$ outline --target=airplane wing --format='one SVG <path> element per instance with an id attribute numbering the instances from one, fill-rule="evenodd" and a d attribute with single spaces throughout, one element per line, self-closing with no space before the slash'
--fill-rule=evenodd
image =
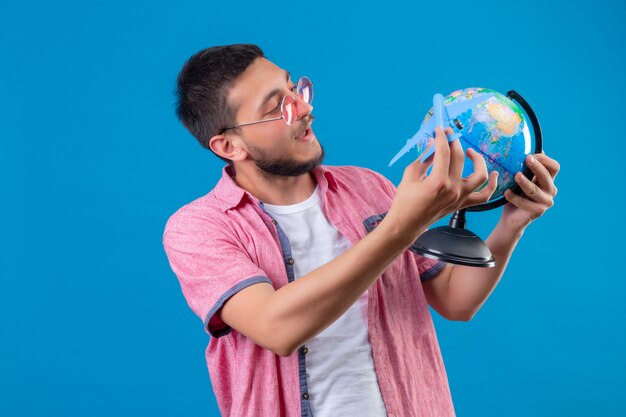
<path id="1" fill-rule="evenodd" d="M 406 143 L 404 147 L 398 152 L 390 162 L 388 168 L 392 165 L 405 154 L 427 137 L 431 138 L 434 137 L 434 131 L 438 120 L 442 121 L 444 125 L 449 123 L 449 121 L 480 103 L 495 95 L 492 93 L 481 93 L 471 99 L 460 102 L 454 102 L 449 105 L 443 105 L 443 96 L 437 97 L 434 101 L 435 108 L 439 105 L 439 114 L 429 118 L 421 127 L 419 131 L 410 139 Z M 435 152 L 435 148 L 431 147 L 428 151 L 422 155 L 421 160 L 422 162 Z M 446 136 L 449 142 L 460 137 L 460 133 L 455 133 Z"/>
<path id="2" fill-rule="evenodd" d="M 481 93 L 471 99 L 456 103 L 454 102 L 449 105 L 444 105 L 444 100 L 442 95 L 438 94 L 435 95 L 433 101 L 433 106 L 434 114 L 428 121 L 434 121 L 432 128 L 429 132 L 434 132 L 435 125 L 434 123 L 439 123 L 442 127 L 451 125 L 450 121 L 470 109 L 495 95 L 492 93 Z M 422 155 L 421 160 L 422 162 L 435 152 L 434 146 Z M 453 134 L 447 135 L 448 142 L 461 137 L 461 133 L 455 133 Z"/>
<path id="3" fill-rule="evenodd" d="M 407 140 L 405 145 L 396 155 L 391 161 L 388 166 L 389 167 L 419 143 L 425 140 L 425 138 L 433 138 L 436 125 L 436 117 L 431 117 L 423 123 L 419 130 L 411 139 Z M 428 151 L 423 154 L 420 160 L 423 162 L 426 159 L 435 151 L 434 147 L 431 147 Z M 449 142 L 460 137 L 461 135 L 457 133 L 446 135 Z M 449 124 L 449 123 L 446 119 L 446 123 Z"/>
<path id="4" fill-rule="evenodd" d="M 405 154 L 418 144 L 424 137 L 429 136 L 425 133 L 426 129 L 424 124 L 420 129 L 412 138 L 408 139 L 405 145 L 394 157 L 390 162 L 388 166 L 389 167 L 392 165 Z"/>

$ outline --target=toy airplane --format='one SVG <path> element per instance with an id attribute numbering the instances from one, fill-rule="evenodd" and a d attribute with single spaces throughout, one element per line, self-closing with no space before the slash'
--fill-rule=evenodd
<path id="1" fill-rule="evenodd" d="M 456 117 L 480 103 L 495 95 L 492 93 L 481 93 L 468 100 L 453 103 L 449 105 L 445 106 L 443 94 L 434 94 L 433 101 L 433 116 L 423 123 L 419 130 L 411 139 L 407 140 L 406 144 L 396 155 L 391 161 L 388 166 L 389 167 L 394 164 L 397 160 L 419 143 L 423 142 L 427 138 L 434 138 L 436 125 L 443 129 L 448 126 L 453 127 L 452 121 L 454 121 Z M 433 145 L 428 151 L 423 154 L 420 160 L 423 161 L 436 151 Z M 448 142 L 457 139 L 462 135 L 458 133 L 447 135 Z"/>

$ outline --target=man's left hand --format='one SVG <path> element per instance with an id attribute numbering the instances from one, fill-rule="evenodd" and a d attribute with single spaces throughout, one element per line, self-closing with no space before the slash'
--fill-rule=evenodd
<path id="1" fill-rule="evenodd" d="M 548 157 L 543 153 L 528 155 L 525 162 L 534 174 L 533 180 L 529 180 L 519 171 L 515 176 L 515 181 L 521 188 L 523 193 L 519 195 L 512 192 L 510 189 L 505 191 L 504 195 L 508 203 L 505 204 L 501 218 L 501 222 L 512 231 L 516 233 L 521 233 L 533 221 L 541 216 L 550 208 L 554 205 L 554 199 L 557 193 L 557 189 L 554 183 L 554 179 L 559 171 L 560 167 L 559 163 L 555 160 Z"/>

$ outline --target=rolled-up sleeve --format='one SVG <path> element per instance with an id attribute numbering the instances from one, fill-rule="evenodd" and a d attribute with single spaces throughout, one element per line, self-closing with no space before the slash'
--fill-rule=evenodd
<path id="1" fill-rule="evenodd" d="M 225 302 L 236 293 L 249 286 L 264 282 L 272 284 L 266 273 L 255 264 L 232 232 L 219 223 L 200 218 L 174 214 L 167 222 L 163 236 L 163 245 L 170 265 L 180 283 L 183 294 L 189 306 L 203 322 L 205 330 L 213 337 L 219 337 L 228 334 L 232 329 L 220 319 L 220 311 Z"/>
<path id="2" fill-rule="evenodd" d="M 435 260 L 416 254 L 415 255 L 416 259 L 421 282 L 431 279 L 437 276 L 445 267 L 445 263 L 441 261 Z"/>

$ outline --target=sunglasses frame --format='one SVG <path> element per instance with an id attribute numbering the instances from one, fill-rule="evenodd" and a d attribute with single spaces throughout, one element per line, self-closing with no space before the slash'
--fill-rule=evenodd
<path id="1" fill-rule="evenodd" d="M 221 134 L 228 130 L 239 127 L 244 126 L 261 123 L 274 121 L 283 119 L 287 125 L 291 125 L 294 122 L 288 123 L 285 117 L 284 107 L 286 98 L 291 96 L 294 100 L 294 102 L 299 99 L 307 104 L 311 104 L 313 100 L 313 82 L 309 78 L 305 76 L 301 76 L 298 80 L 297 84 L 291 89 L 291 94 L 286 95 L 282 97 L 280 108 L 281 112 L 281 116 L 279 117 L 250 122 L 242 123 L 228 127 L 220 129 L 217 134 Z M 307 102 L 302 98 L 299 92 L 303 85 L 307 80 L 310 86 L 310 100 Z M 296 113 L 296 120 L 298 115 Z"/>

